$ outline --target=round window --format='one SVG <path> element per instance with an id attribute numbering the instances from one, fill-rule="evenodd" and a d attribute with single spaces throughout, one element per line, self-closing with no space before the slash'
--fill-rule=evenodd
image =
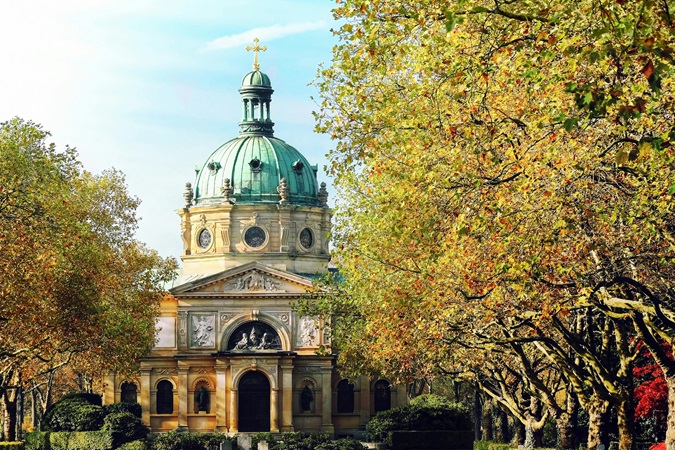
<path id="1" fill-rule="evenodd" d="M 256 248 L 261 247 L 265 243 L 266 239 L 266 234 L 264 230 L 259 227 L 255 226 L 247 229 L 244 236 L 244 240 L 247 245 L 251 247 Z"/>
<path id="2" fill-rule="evenodd" d="M 212 236 L 211 235 L 210 231 L 206 229 L 202 229 L 204 230 L 201 230 L 198 236 L 198 243 L 199 247 L 204 248 L 208 248 L 211 243 Z"/>
<path id="3" fill-rule="evenodd" d="M 312 247 L 313 243 L 313 236 L 312 232 L 309 228 L 305 228 L 301 230 L 299 238 L 301 246 L 306 249 L 308 249 Z"/>

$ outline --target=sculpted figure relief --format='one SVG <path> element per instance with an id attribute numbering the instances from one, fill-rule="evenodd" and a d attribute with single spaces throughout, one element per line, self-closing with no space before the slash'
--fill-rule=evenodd
<path id="1" fill-rule="evenodd" d="M 238 329 L 230 339 L 229 351 L 247 351 L 252 352 L 270 350 L 279 350 L 282 348 L 280 339 L 271 327 L 258 322 L 256 325 L 246 325 Z"/>
<path id="2" fill-rule="evenodd" d="M 195 317 L 193 319 L 193 345 L 200 346 L 214 346 L 214 341 L 213 335 L 214 327 L 214 317 L 204 316 Z"/>
<path id="3" fill-rule="evenodd" d="M 265 276 L 255 270 L 226 285 L 224 289 L 258 291 L 274 291 L 278 290 L 278 283 L 271 278 Z"/>

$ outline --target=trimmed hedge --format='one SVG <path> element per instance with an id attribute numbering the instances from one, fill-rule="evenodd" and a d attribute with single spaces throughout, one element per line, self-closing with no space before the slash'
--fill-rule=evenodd
<path id="1" fill-rule="evenodd" d="M 474 431 L 391 431 L 388 439 L 391 443 L 390 450 L 407 450 L 411 449 L 428 450 L 468 450 L 473 448 L 474 438 Z"/>
<path id="2" fill-rule="evenodd" d="M 512 444 L 506 443 L 502 443 L 490 441 L 484 441 L 474 441 L 473 450 L 518 450 Z M 543 447 L 536 450 L 557 450 L 552 448 L 547 448 Z"/>
<path id="3" fill-rule="evenodd" d="M 0 449 L 23 450 L 24 450 L 24 442 L 20 442 L 16 441 L 18 442 L 0 442 Z"/>
<path id="4" fill-rule="evenodd" d="M 149 445 L 146 441 L 142 440 L 136 440 L 138 441 L 134 441 L 121 445 L 118 450 L 147 450 L 149 449 Z"/>
<path id="5" fill-rule="evenodd" d="M 26 435 L 25 450 L 110 450 L 116 448 L 114 437 L 114 433 L 103 431 L 88 431 L 86 432 L 31 432 Z"/>
<path id="6" fill-rule="evenodd" d="M 391 445 L 389 433 L 393 431 L 461 431 L 473 429 L 471 415 L 466 407 L 460 404 L 440 404 L 429 401 L 420 401 L 419 404 L 411 404 L 385 411 L 378 412 L 376 416 L 368 423 L 367 428 L 369 439 L 373 442 L 383 442 Z"/>
<path id="7" fill-rule="evenodd" d="M 126 412 L 130 413 L 139 418 L 142 418 L 142 406 L 138 403 L 132 403 L 120 402 L 109 405 L 103 406 L 106 416 L 115 413 L 119 413 Z"/>
<path id="8" fill-rule="evenodd" d="M 223 433 L 182 433 L 174 431 L 161 434 L 155 437 L 150 443 L 149 448 L 153 450 L 218 450 L 221 442 L 228 441 L 236 442 L 236 438 L 230 437 Z"/>
<path id="9" fill-rule="evenodd" d="M 116 446 L 129 442 L 144 439 L 148 436 L 149 430 L 142 422 L 140 418 L 129 412 L 120 412 L 107 415 L 104 420 L 104 424 L 101 431 L 112 432 Z"/>
<path id="10" fill-rule="evenodd" d="M 60 401 L 53 405 L 45 415 L 43 421 L 45 431 L 94 431 L 99 430 L 103 426 L 103 422 L 105 415 L 105 411 L 103 407 L 89 403 L 85 399 L 78 397 L 72 397 Z"/>
<path id="11" fill-rule="evenodd" d="M 26 433 L 25 438 L 25 450 L 49 450 L 49 438 L 50 432 L 33 431 Z"/>
<path id="12" fill-rule="evenodd" d="M 512 444 L 506 443 L 502 443 L 490 441 L 486 441 L 480 440 L 482 441 L 474 441 L 473 450 L 513 450 Z"/>
<path id="13" fill-rule="evenodd" d="M 285 432 L 281 434 L 279 439 L 275 438 L 271 433 L 258 433 L 252 436 L 252 440 L 253 448 L 256 448 L 258 443 L 264 441 L 268 442 L 270 450 L 364 450 L 368 448 L 359 442 L 352 439 L 344 439 L 332 440 L 328 434 L 319 433 Z"/>

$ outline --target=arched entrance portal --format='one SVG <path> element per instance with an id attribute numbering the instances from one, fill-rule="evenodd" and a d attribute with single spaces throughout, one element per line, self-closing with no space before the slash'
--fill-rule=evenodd
<path id="1" fill-rule="evenodd" d="M 239 403 L 238 407 L 239 431 L 244 432 L 270 432 L 270 384 L 267 378 L 263 373 L 256 371 L 252 371 L 245 374 L 241 379 L 239 383 Z"/>

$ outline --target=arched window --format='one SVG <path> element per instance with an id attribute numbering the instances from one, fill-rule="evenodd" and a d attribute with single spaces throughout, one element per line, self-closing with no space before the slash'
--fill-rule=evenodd
<path id="1" fill-rule="evenodd" d="M 135 383 L 127 382 L 123 382 L 121 385 L 121 402 L 132 403 L 137 403 L 137 387 Z"/>
<path id="2" fill-rule="evenodd" d="M 376 412 L 383 411 L 391 409 L 391 396 L 390 385 L 388 381 L 384 380 L 380 380 L 375 383 L 374 390 L 374 411 Z"/>
<path id="3" fill-rule="evenodd" d="M 173 386 L 169 380 L 163 380 L 158 383 L 157 388 L 157 395 L 156 399 L 157 411 L 158 414 L 173 414 Z"/>
<path id="4" fill-rule="evenodd" d="M 337 413 L 354 413 L 354 385 L 345 379 L 339 382 L 337 386 Z"/>

